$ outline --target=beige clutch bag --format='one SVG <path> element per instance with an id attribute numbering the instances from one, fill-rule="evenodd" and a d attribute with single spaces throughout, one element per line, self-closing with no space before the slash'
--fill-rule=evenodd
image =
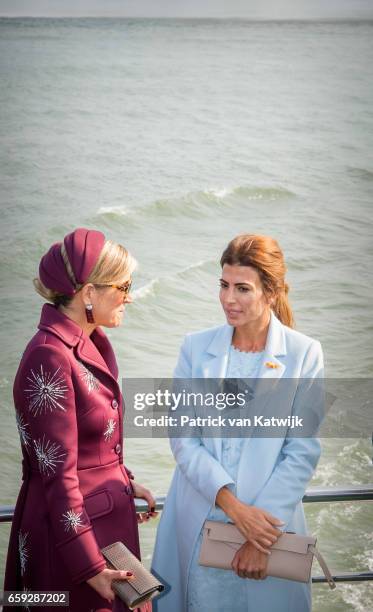
<path id="1" fill-rule="evenodd" d="M 132 571 L 135 577 L 127 581 L 128 580 L 112 580 L 112 587 L 114 591 L 130 610 L 134 610 L 154 597 L 164 589 L 164 585 L 157 580 L 128 549 L 122 542 L 116 542 L 100 550 L 107 561 L 107 564 L 110 569 L 125 570 Z"/>
<path id="2" fill-rule="evenodd" d="M 302 582 L 309 582 L 311 575 L 314 554 L 318 560 L 330 587 L 334 590 L 336 586 L 325 561 L 316 547 L 316 537 L 299 535 L 285 531 L 271 548 L 271 554 L 268 561 L 267 572 L 269 576 Z M 200 553 L 199 564 L 206 566 L 224 569 L 231 569 L 231 563 L 236 552 L 246 541 L 244 537 L 234 524 L 207 520 L 203 528 L 203 538 Z"/>

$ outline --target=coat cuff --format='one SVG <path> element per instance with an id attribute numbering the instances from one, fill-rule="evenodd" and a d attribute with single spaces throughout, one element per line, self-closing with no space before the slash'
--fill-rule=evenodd
<path id="1" fill-rule="evenodd" d="M 108 567 L 105 561 L 103 563 L 97 564 L 85 570 L 78 576 L 73 579 L 73 583 L 75 584 L 79 584 L 85 582 L 91 578 L 95 576 Z"/>
<path id="2" fill-rule="evenodd" d="M 57 545 L 57 549 L 61 555 L 74 583 L 82 582 L 93 576 L 106 567 L 106 562 L 99 548 L 92 528 L 90 528 L 70 539 Z"/>
<path id="3" fill-rule="evenodd" d="M 233 480 L 228 478 L 227 477 L 226 473 L 223 473 L 219 475 L 219 477 L 214 479 L 214 481 L 207 484 L 204 494 L 205 496 L 212 505 L 216 505 L 216 497 L 220 489 L 226 486 L 235 484 Z"/>

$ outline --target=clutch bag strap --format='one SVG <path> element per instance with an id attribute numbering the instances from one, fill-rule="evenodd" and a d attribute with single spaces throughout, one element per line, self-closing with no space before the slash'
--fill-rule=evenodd
<path id="1" fill-rule="evenodd" d="M 309 548 L 313 553 L 317 559 L 323 571 L 326 578 L 331 589 L 335 589 L 336 588 L 336 584 L 333 578 L 326 562 L 319 550 L 315 547 L 317 546 L 310 545 Z"/>

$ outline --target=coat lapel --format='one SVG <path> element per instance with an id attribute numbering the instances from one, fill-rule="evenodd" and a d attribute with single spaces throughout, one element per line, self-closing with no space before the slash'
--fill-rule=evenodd
<path id="1" fill-rule="evenodd" d="M 272 311 L 271 318 L 263 357 L 257 378 L 254 382 L 254 395 L 255 401 L 258 397 L 264 405 L 268 402 L 279 379 L 285 375 L 286 367 L 286 344 L 283 326 Z M 221 379 L 226 378 L 229 352 L 234 330 L 234 327 L 227 324 L 219 327 L 207 348 L 201 362 L 202 377 Z M 217 457 L 221 457 L 221 438 L 213 438 L 213 442 Z M 243 448 L 245 451 L 250 438 L 246 438 Z M 268 400 L 264 397 L 268 394 Z"/>
<path id="2" fill-rule="evenodd" d="M 228 363 L 229 348 L 231 344 L 234 328 L 226 324 L 219 328 L 213 338 L 206 350 L 201 364 L 202 376 L 205 378 L 224 379 L 226 375 Z M 215 437 L 210 439 L 206 440 L 207 446 L 212 445 L 214 448 L 216 458 L 221 456 L 222 439 L 219 437 Z"/>
<path id="3" fill-rule="evenodd" d="M 74 354 L 81 360 L 99 369 L 111 377 L 117 382 L 118 373 L 118 369 L 114 353 L 111 345 L 106 335 L 99 326 L 90 336 L 86 335 L 78 324 L 58 310 L 56 307 L 50 304 L 44 304 L 42 310 L 40 322 L 38 328 L 41 330 L 47 331 L 55 335 L 63 341 L 69 347 L 75 349 Z"/>
<path id="4" fill-rule="evenodd" d="M 234 327 L 227 325 L 222 325 L 217 331 L 205 352 L 201 365 L 203 377 L 220 379 L 226 376 L 228 362 L 229 348 L 231 344 Z"/>
<path id="5" fill-rule="evenodd" d="M 271 311 L 271 317 L 264 354 L 258 374 L 253 386 L 254 396 L 254 407 L 253 414 L 265 414 L 268 409 L 269 402 L 273 399 L 276 388 L 280 379 L 285 376 L 286 370 L 286 357 L 287 353 L 285 332 L 282 324 Z M 247 452 L 253 437 L 247 436 L 243 443 L 239 469 L 242 468 L 243 461 L 247 461 Z"/>
<path id="6" fill-rule="evenodd" d="M 255 386 L 255 395 L 258 396 L 265 392 L 270 387 L 272 390 L 274 386 L 269 384 L 268 379 L 279 379 L 284 376 L 286 369 L 286 341 L 283 326 L 272 311 L 271 318 L 264 353 Z"/>
<path id="7" fill-rule="evenodd" d="M 113 350 L 110 343 L 103 331 L 99 327 L 92 333 L 91 337 L 82 336 L 81 340 L 77 346 L 76 351 L 78 358 L 87 363 L 99 369 L 113 378 L 114 378 L 117 383 L 118 370 Z"/>
<path id="8" fill-rule="evenodd" d="M 280 378 L 285 374 L 285 360 L 278 358 L 286 356 L 286 346 L 285 335 L 282 324 L 271 311 L 271 318 L 263 358 L 257 379 Z M 201 366 L 203 376 L 207 378 L 225 378 L 227 370 L 229 350 L 231 345 L 234 327 L 226 324 L 218 328 L 213 338 L 205 351 L 205 355 L 202 357 Z"/>

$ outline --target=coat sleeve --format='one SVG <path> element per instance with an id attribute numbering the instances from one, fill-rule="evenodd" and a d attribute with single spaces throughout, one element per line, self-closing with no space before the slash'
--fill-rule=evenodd
<path id="1" fill-rule="evenodd" d="M 277 518 L 281 519 L 285 524 L 281 529 L 286 530 L 298 503 L 302 500 L 307 486 L 316 468 L 320 455 L 321 447 L 319 439 L 315 437 L 293 437 L 287 436 L 281 450 L 281 457 L 271 475 L 254 501 L 254 505 L 270 512 Z M 306 416 L 313 432 L 317 431 L 324 415 L 323 370 L 323 356 L 321 346 L 318 341 L 313 341 L 306 354 L 302 369 L 302 377 L 299 382 L 293 405 L 293 414 Z"/>
<path id="2" fill-rule="evenodd" d="M 235 483 L 219 462 L 207 449 L 200 438 L 192 437 L 186 438 L 170 438 L 170 444 L 174 457 L 180 469 L 193 486 L 211 505 L 215 504 L 216 496 L 219 490 L 224 486 L 233 484 Z M 186 379 L 186 386 L 192 375 L 191 336 L 186 336 L 181 348 L 177 364 L 174 373 L 174 378 L 182 378 Z"/>
<path id="3" fill-rule="evenodd" d="M 133 473 L 130 469 L 125 466 L 124 467 L 124 468 L 130 480 L 134 480 L 135 478 L 134 474 Z"/>
<path id="4" fill-rule="evenodd" d="M 31 440 L 28 449 L 32 464 L 37 466 L 42 479 L 50 522 L 56 547 L 66 566 L 74 583 L 84 582 L 104 569 L 106 564 L 97 544 L 90 520 L 86 512 L 77 474 L 78 436 L 74 390 L 71 375 L 71 367 L 68 358 L 52 345 L 40 345 L 32 351 L 24 367 L 23 386 L 22 393 L 24 414 L 30 428 Z"/>

